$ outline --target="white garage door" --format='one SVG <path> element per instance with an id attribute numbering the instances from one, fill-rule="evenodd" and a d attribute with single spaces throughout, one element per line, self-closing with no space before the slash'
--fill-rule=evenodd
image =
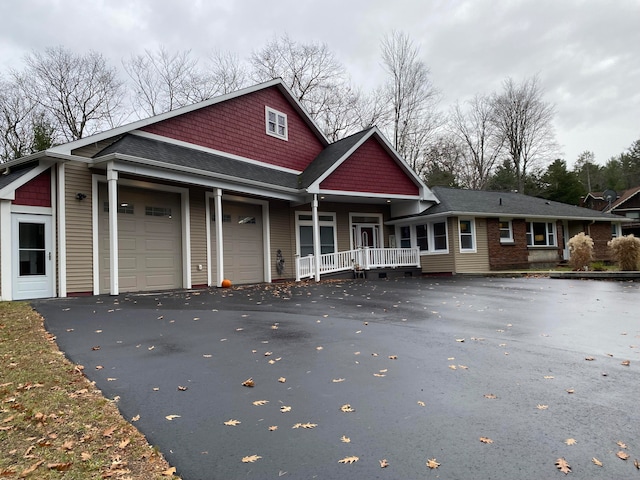
<path id="1" fill-rule="evenodd" d="M 159 290 L 182 287 L 181 199 L 180 194 L 122 187 L 118 188 L 119 286 L 120 292 Z M 108 293 L 110 284 L 109 265 L 108 206 L 107 185 L 100 185 L 99 195 L 100 293 Z"/>
<path id="2" fill-rule="evenodd" d="M 233 284 L 244 284 L 264 282 L 264 257 L 262 215 L 262 207 L 254 204 L 247 204 L 223 202 L 223 219 L 224 277 L 231 280 Z M 213 260 L 212 272 L 213 278 L 217 278 L 217 269 L 215 263 L 216 242 L 215 233 L 215 218 L 212 223 L 212 245 L 211 249 Z M 213 203 L 211 207 L 213 212 Z"/>

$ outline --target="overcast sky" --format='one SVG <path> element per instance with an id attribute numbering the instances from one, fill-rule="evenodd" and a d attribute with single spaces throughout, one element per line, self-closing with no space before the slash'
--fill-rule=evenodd
<path id="1" fill-rule="evenodd" d="M 510 77 L 517 81 L 538 74 L 545 91 L 545 99 L 556 106 L 555 129 L 564 157 L 571 166 L 582 151 L 591 150 L 600 164 L 626 150 L 640 135 L 640 0 L 449 0 L 325 0 L 321 2 L 297 0 L 91 0 L 2 0 L 0 4 L 0 73 L 5 74 L 12 68 L 21 69 L 24 54 L 58 44 L 82 54 L 91 48 L 102 53 L 121 70 L 121 59 L 163 45 L 170 51 L 189 49 L 202 58 L 213 48 L 233 52 L 244 59 L 275 36 L 287 32 L 292 39 L 302 42 L 324 41 L 344 64 L 355 84 L 367 89 L 380 83 L 383 75 L 379 60 L 379 47 L 381 36 L 394 29 L 404 31 L 420 46 L 422 59 L 430 68 L 433 82 L 442 94 L 441 106 L 445 110 L 455 101 L 499 90 L 504 79 Z"/>

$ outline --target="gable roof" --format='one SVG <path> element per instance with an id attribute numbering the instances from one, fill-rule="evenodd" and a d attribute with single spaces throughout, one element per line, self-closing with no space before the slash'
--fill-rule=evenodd
<path id="1" fill-rule="evenodd" d="M 457 189 L 442 187 L 432 187 L 434 194 L 440 199 L 440 203 L 424 211 L 421 215 L 440 215 L 444 216 L 463 215 L 486 217 L 517 217 L 596 221 L 625 221 L 623 217 L 616 215 L 525 195 L 518 193 Z"/>
<path id="2" fill-rule="evenodd" d="M 611 212 L 616 209 L 620 208 L 626 202 L 636 195 L 640 194 L 640 186 L 625 190 L 616 201 L 614 201 L 611 205 L 606 211 Z"/>
<path id="3" fill-rule="evenodd" d="M 280 78 L 272 80 L 203 101 L 195 104 L 189 105 L 154 116 L 140 120 L 67 143 L 51 148 L 46 152 L 69 154 L 76 149 L 131 132 L 159 122 L 201 109 L 258 91 L 273 87 L 277 87 L 300 115 L 325 147 L 330 142 L 320 128 L 306 111 L 302 105 Z"/>

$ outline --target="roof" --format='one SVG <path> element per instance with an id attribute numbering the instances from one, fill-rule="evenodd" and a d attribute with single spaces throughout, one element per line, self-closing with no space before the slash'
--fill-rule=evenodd
<path id="1" fill-rule="evenodd" d="M 616 209 L 620 207 L 631 198 L 640 192 L 640 186 L 625 190 L 616 201 L 615 200 L 607 210 L 609 212 Z"/>
<path id="2" fill-rule="evenodd" d="M 22 165 L 6 170 L 5 173 L 0 173 L 0 190 L 5 187 L 9 185 L 38 166 L 38 162 L 34 162 L 26 165 Z"/>
<path id="3" fill-rule="evenodd" d="M 622 221 L 623 217 L 590 209 L 525 195 L 519 193 L 456 189 L 443 187 L 432 187 L 433 193 L 437 196 L 441 203 L 424 211 L 421 215 L 463 215 L 493 217 L 515 217 L 538 218 L 568 219 L 594 221 Z"/>
<path id="4" fill-rule="evenodd" d="M 259 165 L 227 157 L 136 135 L 128 134 L 95 155 L 94 159 L 98 161 L 103 157 L 110 155 L 135 157 L 131 160 L 139 159 L 140 163 L 146 163 L 145 160 L 153 160 L 155 164 L 160 163 L 168 166 L 192 168 L 201 171 L 236 178 L 240 181 L 251 180 L 269 185 L 294 189 L 298 189 L 298 175 L 273 168 Z"/>

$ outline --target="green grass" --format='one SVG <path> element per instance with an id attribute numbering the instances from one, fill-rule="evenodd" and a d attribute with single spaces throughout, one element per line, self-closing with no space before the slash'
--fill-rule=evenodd
<path id="1" fill-rule="evenodd" d="M 54 339 L 44 330 L 42 318 L 25 303 L 15 302 L 2 302 L 0 309 L 0 478 L 66 479 L 79 480 L 108 478 L 148 480 L 173 477 L 173 471 L 158 451 L 149 445 L 143 435 L 122 417 L 114 404 L 106 399 L 84 375 L 82 367 L 70 363 L 58 349 Z"/>

